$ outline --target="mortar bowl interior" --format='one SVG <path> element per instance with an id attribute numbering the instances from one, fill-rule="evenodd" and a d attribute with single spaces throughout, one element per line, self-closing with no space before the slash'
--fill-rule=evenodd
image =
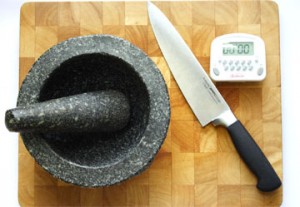
<path id="1" fill-rule="evenodd" d="M 61 133 L 43 134 L 44 140 L 50 147 L 53 151 L 63 158 L 76 164 L 94 167 L 102 167 L 117 162 L 125 158 L 130 150 L 138 145 L 142 138 L 142 135 L 147 125 L 149 113 L 149 99 L 147 89 L 143 81 L 130 65 L 121 59 L 107 54 L 98 53 L 87 54 L 76 56 L 64 62 L 54 71 L 46 82 L 41 91 L 39 98 L 39 102 L 46 101 L 52 99 L 94 91 L 105 90 L 111 89 L 120 91 L 126 95 L 129 101 L 131 112 L 129 123 L 124 129 L 115 132 L 105 133 L 101 132 L 81 133 Z"/>

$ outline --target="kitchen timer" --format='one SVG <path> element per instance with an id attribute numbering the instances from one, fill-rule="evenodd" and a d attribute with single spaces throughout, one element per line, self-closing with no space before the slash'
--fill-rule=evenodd
<path id="1" fill-rule="evenodd" d="M 266 58 L 265 45 L 263 40 L 259 36 L 242 33 L 232 33 L 230 34 L 223 35 L 214 39 L 211 45 L 210 66 L 210 74 L 211 78 L 215 81 L 262 81 L 266 76 Z"/>

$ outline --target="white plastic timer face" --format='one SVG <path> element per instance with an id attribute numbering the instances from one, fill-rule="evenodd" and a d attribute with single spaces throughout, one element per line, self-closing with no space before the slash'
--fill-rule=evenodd
<path id="1" fill-rule="evenodd" d="M 260 37 L 252 35 L 240 33 L 234 33 L 221 36 L 217 38 L 213 41 L 211 46 L 210 67 L 210 75 L 214 81 L 259 81 L 263 80 L 266 76 L 266 63 L 265 46 L 263 41 Z"/>

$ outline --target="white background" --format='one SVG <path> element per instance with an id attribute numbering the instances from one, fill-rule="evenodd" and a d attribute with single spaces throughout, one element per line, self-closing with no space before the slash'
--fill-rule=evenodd
<path id="1" fill-rule="evenodd" d="M 279 7 L 280 19 L 281 63 L 282 92 L 283 140 L 283 207 L 300 207 L 300 132 L 299 128 L 300 104 L 300 68 L 299 64 L 300 60 L 300 0 L 277 0 Z M 6 130 L 4 122 L 4 114 L 7 109 L 15 107 L 17 98 L 18 88 L 18 78 L 19 30 L 20 8 L 24 0 L 0 0 L 0 92 L 0 206 L 6 206 L 11 207 L 18 206 L 17 186 L 18 142 L 16 133 L 10 133 Z"/>

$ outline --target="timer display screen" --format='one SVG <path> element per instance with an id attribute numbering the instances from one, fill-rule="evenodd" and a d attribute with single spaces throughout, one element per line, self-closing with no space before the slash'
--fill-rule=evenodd
<path id="1" fill-rule="evenodd" d="M 253 55 L 254 53 L 254 43 L 252 42 L 227 42 L 222 45 L 223 55 L 226 56 L 242 56 Z"/>

